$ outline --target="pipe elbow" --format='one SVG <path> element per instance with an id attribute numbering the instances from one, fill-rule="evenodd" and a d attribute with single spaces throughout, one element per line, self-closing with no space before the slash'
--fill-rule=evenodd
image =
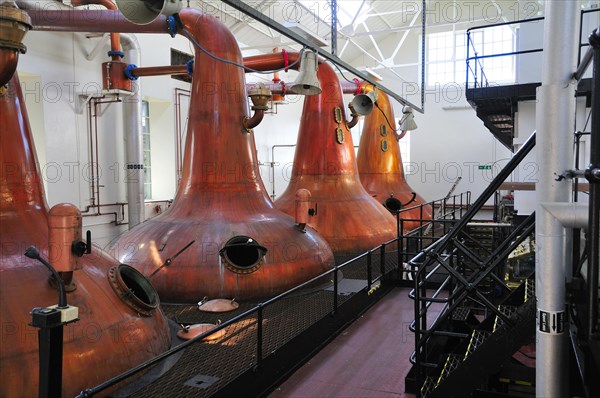
<path id="1" fill-rule="evenodd" d="M 351 112 L 351 116 L 352 118 L 351 120 L 346 122 L 348 128 L 353 128 L 357 124 L 359 120 L 359 116 L 354 107 L 352 104 L 349 104 L 348 106 Z"/>
<path id="2" fill-rule="evenodd" d="M 264 118 L 265 110 L 261 109 L 254 109 L 254 114 L 250 117 L 244 116 L 242 122 L 244 129 L 246 133 L 251 133 L 253 128 L 259 125 L 263 119 Z"/>

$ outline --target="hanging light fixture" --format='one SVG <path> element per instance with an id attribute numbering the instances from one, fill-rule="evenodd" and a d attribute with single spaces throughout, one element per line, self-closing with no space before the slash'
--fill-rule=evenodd
<path id="1" fill-rule="evenodd" d="M 373 109 L 374 105 L 377 100 L 378 96 L 377 95 L 377 91 L 374 90 L 367 93 L 362 93 L 355 96 L 351 103 L 353 107 L 359 115 L 364 116 L 368 115 Z"/>
<path id="2" fill-rule="evenodd" d="M 403 115 L 400 121 L 400 127 L 399 129 L 403 131 L 408 130 L 412 131 L 417 129 L 417 125 L 414 119 L 413 109 L 412 108 L 408 106 L 404 106 L 402 111 Z"/>
<path id="3" fill-rule="evenodd" d="M 305 51 L 302 55 L 300 70 L 300 72 L 294 83 L 290 86 L 289 93 L 303 95 L 319 95 L 322 91 L 321 86 L 317 76 L 318 64 L 317 53 L 310 51 Z"/>

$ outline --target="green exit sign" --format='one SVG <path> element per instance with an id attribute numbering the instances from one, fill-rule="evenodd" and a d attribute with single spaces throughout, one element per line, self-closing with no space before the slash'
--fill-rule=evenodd
<path id="1" fill-rule="evenodd" d="M 478 168 L 480 170 L 491 170 L 492 168 L 492 166 L 490 165 L 479 165 Z"/>

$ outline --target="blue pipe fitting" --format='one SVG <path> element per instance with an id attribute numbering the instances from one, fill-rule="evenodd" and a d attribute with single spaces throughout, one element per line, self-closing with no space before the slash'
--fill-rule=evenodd
<path id="1" fill-rule="evenodd" d="M 129 64 L 125 69 L 125 71 L 124 72 L 127 78 L 133 81 L 138 80 L 139 77 L 137 77 L 132 74 L 133 70 L 137 68 L 138 67 L 134 64 Z"/>

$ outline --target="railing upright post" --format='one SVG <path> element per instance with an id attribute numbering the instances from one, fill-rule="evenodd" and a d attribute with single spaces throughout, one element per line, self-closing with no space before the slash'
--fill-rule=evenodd
<path id="1" fill-rule="evenodd" d="M 420 398 L 421 396 L 420 390 L 422 385 L 421 374 L 421 365 L 420 342 L 421 333 L 420 320 L 420 297 L 419 282 L 420 274 L 419 269 L 411 264 L 411 270 L 416 270 L 413 274 L 415 287 L 414 288 L 415 295 L 414 310 L 415 330 L 414 334 L 415 358 L 415 389 L 416 397 Z"/>
<path id="2" fill-rule="evenodd" d="M 380 273 L 382 280 L 385 273 L 385 255 L 386 257 L 385 243 L 381 245 L 380 258 Z"/>
<path id="3" fill-rule="evenodd" d="M 257 342 L 256 365 L 257 370 L 262 366 L 262 362 L 263 356 L 262 357 L 263 345 L 263 305 L 264 304 L 260 303 L 256 306 L 258 307 L 257 314 Z"/>
<path id="4" fill-rule="evenodd" d="M 470 31 L 467 31 L 466 33 L 467 37 L 466 50 L 466 84 L 465 89 L 466 91 L 469 87 L 469 51 L 470 35 Z"/>
<path id="5" fill-rule="evenodd" d="M 419 251 L 422 251 L 423 247 L 423 242 L 424 236 L 423 231 L 424 233 L 423 226 L 423 206 L 421 205 L 419 209 L 420 215 L 419 217 L 420 221 L 419 220 L 420 224 L 419 233 L 421 236 L 421 238 L 419 240 Z"/>
<path id="6" fill-rule="evenodd" d="M 370 291 L 372 284 L 372 259 L 371 254 L 372 256 L 372 251 L 369 251 L 367 255 L 367 290 Z"/>
<path id="7" fill-rule="evenodd" d="M 397 268 L 399 273 L 403 269 L 404 257 L 404 242 L 403 225 L 403 221 L 399 221 L 401 222 L 401 228 L 400 226 L 401 234 L 399 238 L 398 237 L 397 248 L 398 253 L 397 258 L 398 258 L 397 263 Z"/>
<path id="8" fill-rule="evenodd" d="M 477 88 L 477 68 L 478 64 L 477 53 L 475 50 L 475 54 L 474 71 L 474 88 Z"/>
<path id="9" fill-rule="evenodd" d="M 334 266 L 334 279 L 333 284 L 334 282 L 333 291 L 334 295 L 333 300 L 333 310 L 332 314 L 334 315 L 337 313 L 338 303 L 338 266 Z"/>

